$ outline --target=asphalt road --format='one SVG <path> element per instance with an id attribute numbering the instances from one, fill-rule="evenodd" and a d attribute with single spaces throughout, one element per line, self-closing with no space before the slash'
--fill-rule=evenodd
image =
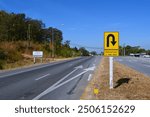
<path id="1" fill-rule="evenodd" d="M 150 76 L 150 58 L 146 58 L 134 57 L 118 57 L 116 58 L 115 59 L 115 60 L 132 68 L 148 76 Z"/>
<path id="2" fill-rule="evenodd" d="M 101 58 L 100 56 L 94 56 L 92 57 L 82 57 L 71 60 L 64 61 L 46 64 L 45 65 L 41 65 L 28 68 L 19 69 L 0 73 L 0 99 L 3 100 L 40 100 L 38 99 L 47 100 L 58 100 L 56 99 L 67 100 L 72 99 L 74 100 L 79 99 L 88 83 L 91 80 L 93 72 L 99 63 Z"/>

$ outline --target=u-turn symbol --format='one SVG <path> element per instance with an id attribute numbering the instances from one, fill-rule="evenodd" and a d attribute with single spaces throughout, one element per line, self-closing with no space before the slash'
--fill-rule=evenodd
<path id="1" fill-rule="evenodd" d="M 112 41 L 111 42 L 113 45 L 114 46 L 116 42 L 115 40 L 115 36 L 113 34 L 109 34 L 107 37 L 107 47 L 109 47 L 110 43 L 109 45 L 110 41 L 109 42 L 110 38 L 111 37 L 112 37 Z"/>

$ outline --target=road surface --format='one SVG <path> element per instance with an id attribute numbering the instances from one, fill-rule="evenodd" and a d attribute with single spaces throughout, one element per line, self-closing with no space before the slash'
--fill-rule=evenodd
<path id="1" fill-rule="evenodd" d="M 136 57 L 118 57 L 116 58 L 115 59 L 115 60 L 132 68 L 148 76 L 150 76 L 150 58 L 146 58 Z"/>
<path id="2" fill-rule="evenodd" d="M 71 60 L 69 60 L 41 65 L 33 67 L 14 70 L 1 73 L 0 74 L 0 99 L 9 100 L 41 100 L 39 99 L 46 100 L 55 100 L 60 99 L 62 100 L 79 99 L 88 83 L 91 80 L 93 72 L 99 63 L 101 58 L 100 56 L 95 56 L 91 57 L 82 57 Z"/>

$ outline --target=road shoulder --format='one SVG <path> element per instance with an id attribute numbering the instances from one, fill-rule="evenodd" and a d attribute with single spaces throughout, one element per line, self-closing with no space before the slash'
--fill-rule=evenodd
<path id="1" fill-rule="evenodd" d="M 107 100 L 149 100 L 150 98 L 150 77 L 146 76 L 141 73 L 140 73 L 135 70 L 117 62 L 114 62 L 114 89 L 109 90 L 109 71 L 108 58 L 104 57 L 103 57 L 100 64 L 95 72 L 91 81 L 86 88 L 82 96 L 81 95 L 81 99 L 85 99 L 90 100 L 94 99 Z M 92 92 L 94 92 L 94 89 L 98 89 L 99 91 L 98 95 L 96 95 Z"/>

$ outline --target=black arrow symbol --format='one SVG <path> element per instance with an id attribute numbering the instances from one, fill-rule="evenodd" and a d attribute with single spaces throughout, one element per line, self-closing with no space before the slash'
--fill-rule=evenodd
<path id="1" fill-rule="evenodd" d="M 112 37 L 112 41 L 111 42 L 113 46 L 115 45 L 117 41 L 115 41 L 115 36 L 113 34 L 109 34 L 107 37 L 107 47 L 109 47 L 109 41 L 110 37 Z"/>
<path id="2" fill-rule="evenodd" d="M 112 42 L 111 40 L 111 42 L 113 45 L 114 46 L 115 45 L 117 41 L 116 42 L 114 37 Z"/>

